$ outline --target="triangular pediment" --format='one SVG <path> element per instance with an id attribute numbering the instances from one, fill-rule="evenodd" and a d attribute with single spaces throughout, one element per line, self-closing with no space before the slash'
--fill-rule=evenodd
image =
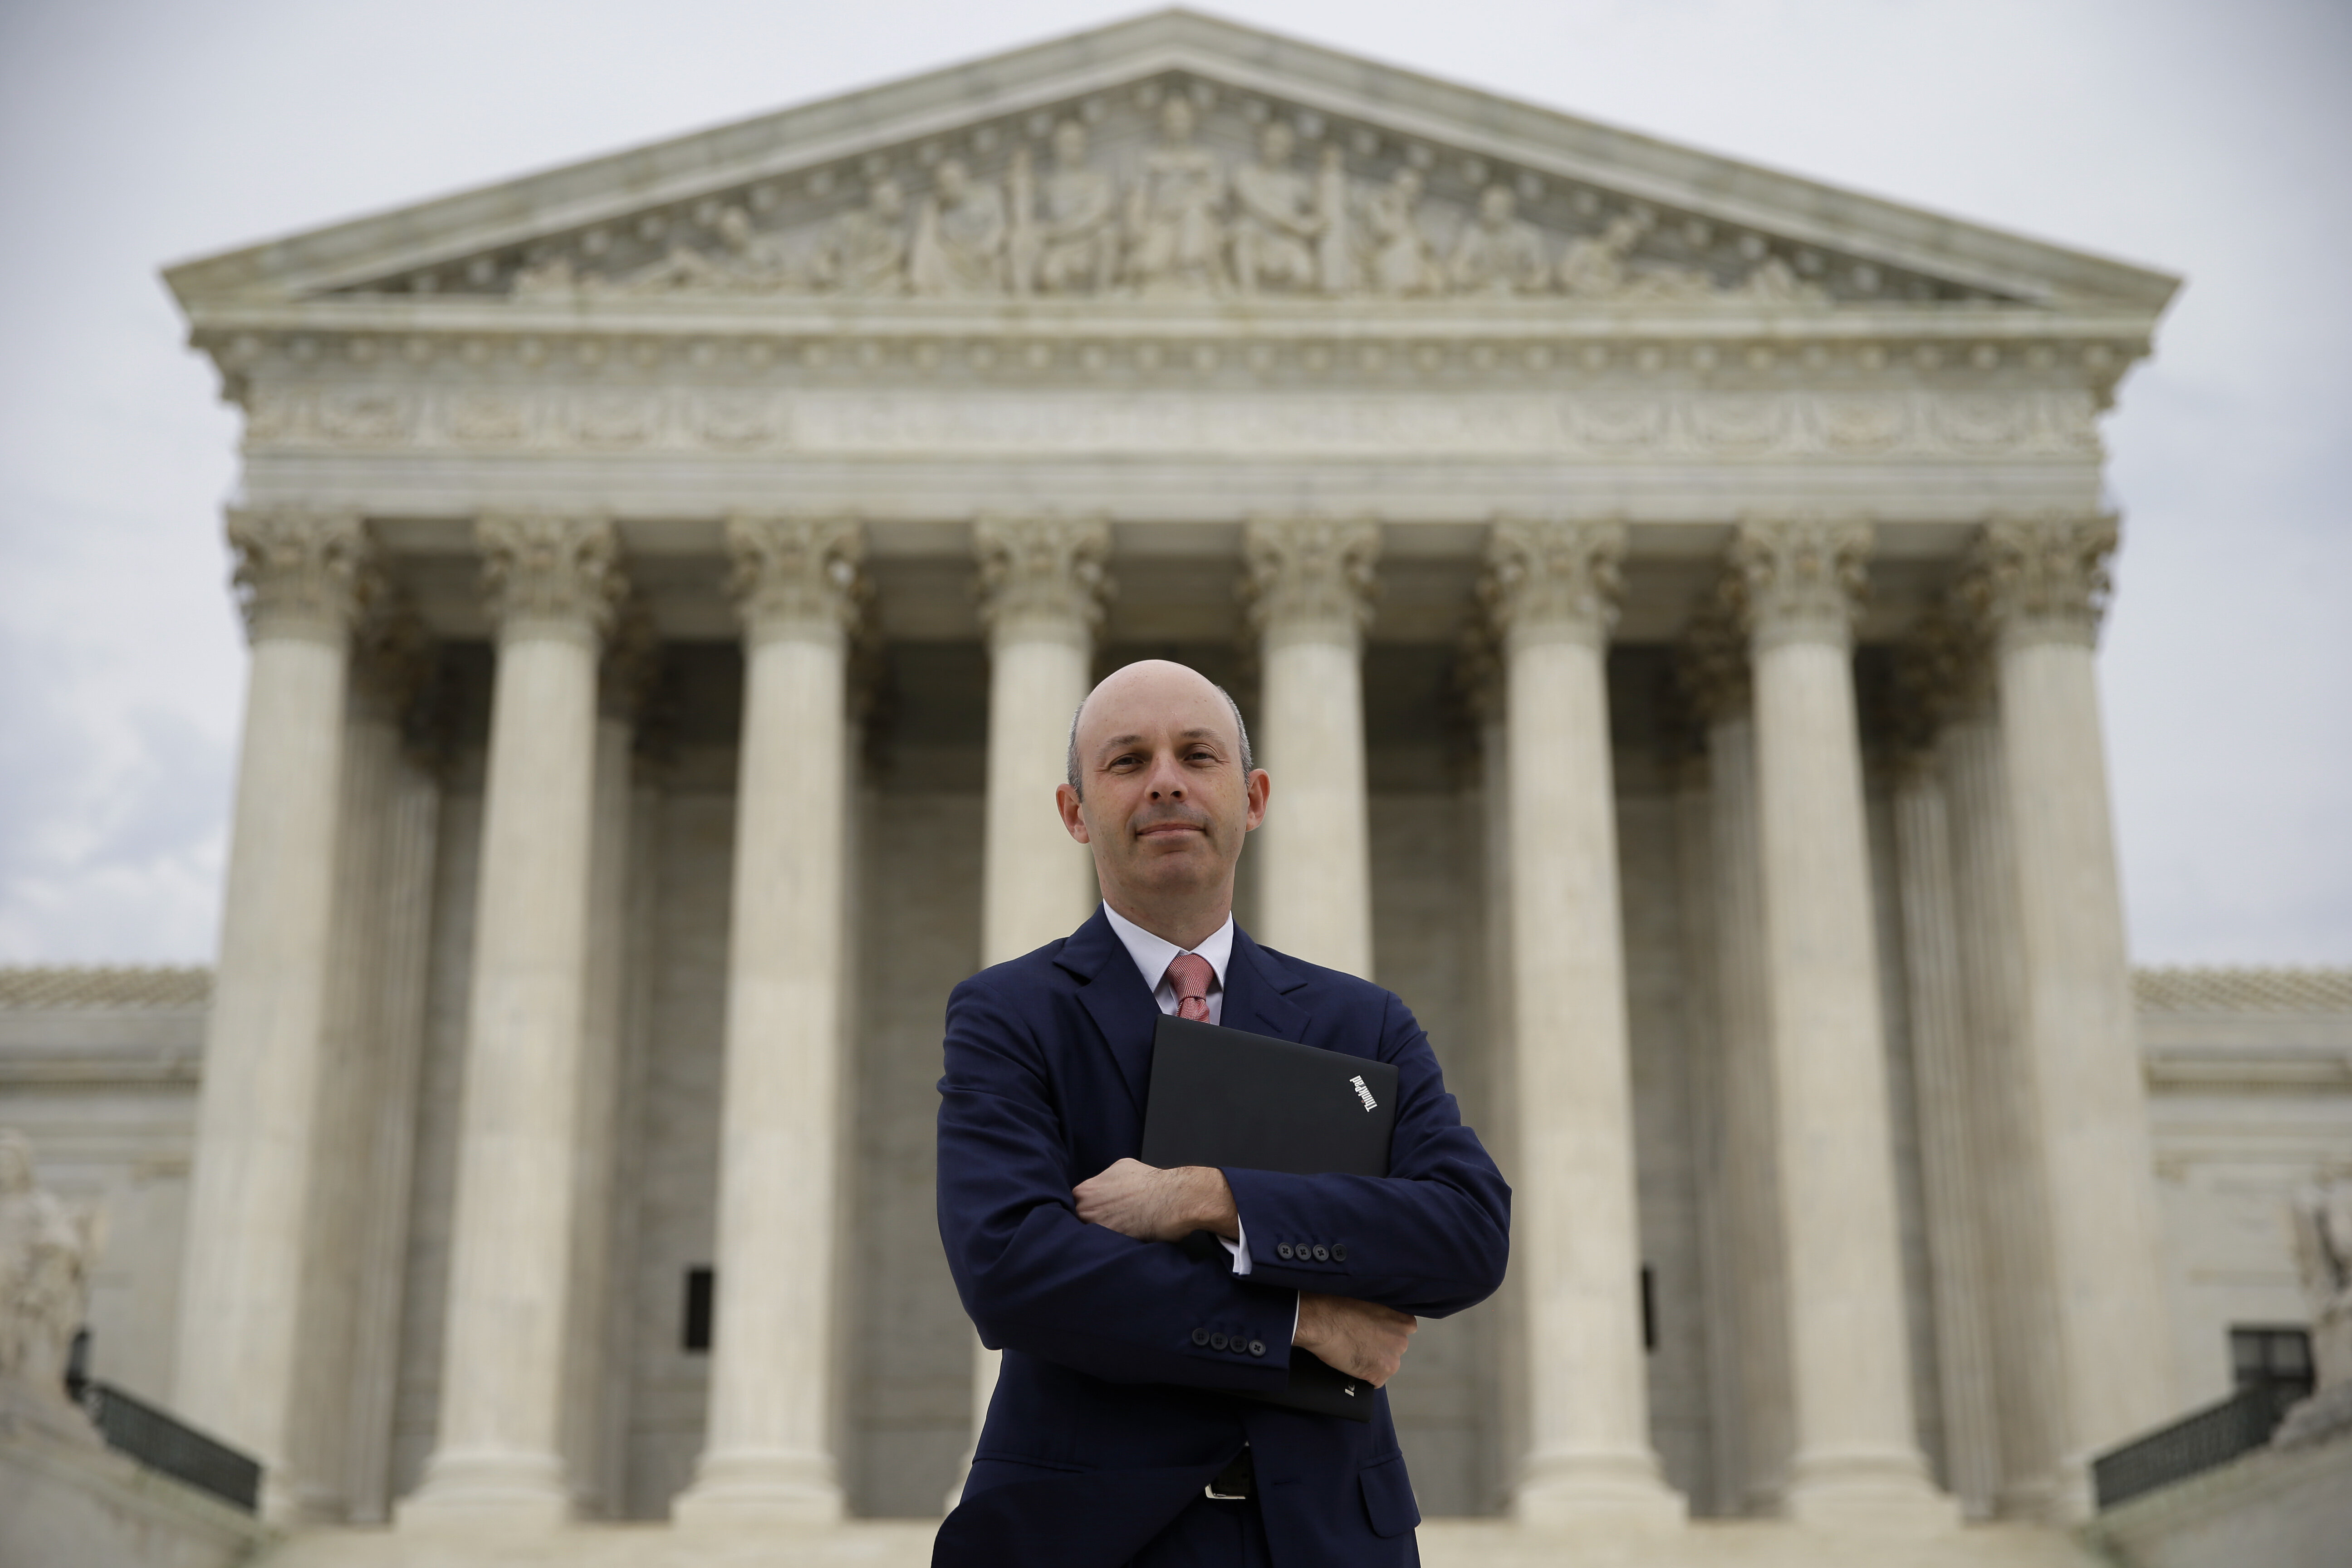
<path id="1" fill-rule="evenodd" d="M 1582 308 L 1834 310 L 1851 306 L 2037 305 L 2160 310 L 2176 279 L 1740 163 L 1190 13 L 1174 11 L 173 268 L 169 281 L 185 304 L 429 295 L 532 303 L 585 297 L 1128 300 L 1498 299 Z"/>

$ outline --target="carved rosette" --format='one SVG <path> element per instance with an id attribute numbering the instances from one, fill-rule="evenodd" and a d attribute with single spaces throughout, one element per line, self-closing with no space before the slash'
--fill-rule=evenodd
<path id="1" fill-rule="evenodd" d="M 1675 683 L 1692 716 L 1706 727 L 1746 715 L 1751 708 L 1752 675 L 1747 637 L 1742 628 L 1736 579 L 1727 579 L 1716 594 L 1707 597 L 1695 612 L 1675 654 Z"/>
<path id="2" fill-rule="evenodd" d="M 726 543 L 732 563 L 727 586 L 751 644 L 784 637 L 839 640 L 857 622 L 866 596 L 863 529 L 856 516 L 839 514 L 735 515 L 726 521 Z"/>
<path id="3" fill-rule="evenodd" d="M 1011 635 L 1015 626 L 1044 625 L 1065 632 L 1073 626 L 1089 641 L 1102 624 L 1105 600 L 1116 590 L 1108 570 L 1111 537 L 1108 521 L 1099 517 L 992 514 L 976 519 L 973 542 L 980 566 L 978 587 L 982 620 L 992 640 Z"/>
<path id="4" fill-rule="evenodd" d="M 1504 517 L 1491 530 L 1479 596 L 1509 647 L 1541 641 L 1571 640 L 1602 647 L 1615 622 L 1622 595 L 1622 566 L 1627 534 L 1622 521 Z"/>
<path id="5" fill-rule="evenodd" d="M 1368 520 L 1264 516 L 1249 519 L 1244 528 L 1245 594 L 1253 626 L 1271 636 L 1299 635 L 1354 641 L 1370 623 L 1381 537 L 1377 524 Z"/>
<path id="6" fill-rule="evenodd" d="M 2119 542 L 2119 525 L 2115 516 L 2061 511 L 1994 516 L 1976 542 L 1961 592 L 1965 600 L 2006 645 L 2051 642 L 2094 646 L 2112 587 L 2108 563 Z"/>
<path id="7" fill-rule="evenodd" d="M 476 522 L 476 540 L 484 558 L 483 584 L 503 640 L 537 637 L 600 640 L 611 626 L 615 610 L 628 590 L 620 564 L 617 531 L 608 520 L 545 513 L 486 514 Z"/>
<path id="8" fill-rule="evenodd" d="M 1866 520 L 1850 517 L 1798 515 L 1753 517 L 1742 521 L 1729 555 L 1736 584 L 1735 600 L 1756 651 L 1792 642 L 1823 642 L 1849 646 L 1853 620 L 1864 598 L 1872 530 Z"/>
<path id="9" fill-rule="evenodd" d="M 283 637 L 340 643 L 347 637 L 374 585 L 373 544 L 360 518 L 354 514 L 305 510 L 235 509 L 226 515 L 226 537 L 236 555 L 233 579 L 252 642 Z"/>

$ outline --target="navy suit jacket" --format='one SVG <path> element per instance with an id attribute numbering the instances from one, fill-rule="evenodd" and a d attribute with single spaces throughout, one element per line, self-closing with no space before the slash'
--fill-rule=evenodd
<path id="1" fill-rule="evenodd" d="M 938 1142 L 938 1207 L 942 1243 L 964 1306 L 986 1344 L 1003 1350 L 1003 1367 L 961 1503 L 940 1531 L 934 1564 L 1108 1568 L 1129 1558 L 1248 1443 L 1270 1547 L 1283 1568 L 1368 1568 L 1415 1563 L 1418 1515 L 1383 1391 L 1368 1425 L 1235 1399 L 1232 1392 L 1283 1386 L 1298 1289 L 1380 1302 L 1420 1317 L 1443 1317 L 1479 1302 L 1500 1285 L 1507 1257 L 1509 1190 L 1446 1091 L 1427 1038 L 1399 997 L 1365 981 L 1265 950 L 1236 929 L 1222 1003 L 1224 1026 L 1395 1063 L 1400 1098 L 1388 1178 L 1225 1170 L 1246 1235 L 1252 1272 L 1238 1278 L 1222 1249 L 1207 1259 L 1171 1243 L 1141 1242 L 1077 1219 L 1071 1189 L 1140 1147 L 1158 1005 L 1101 909 L 1072 936 L 971 977 L 949 999 Z"/>

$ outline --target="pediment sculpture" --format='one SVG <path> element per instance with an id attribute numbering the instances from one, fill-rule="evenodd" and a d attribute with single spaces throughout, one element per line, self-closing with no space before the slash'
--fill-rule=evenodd
<path id="1" fill-rule="evenodd" d="M 515 274 L 517 295 L 608 291 L 629 295 L 792 293 L 961 299 L 1096 296 L 1204 300 L 1265 297 L 1538 298 L 1631 305 L 1827 305 L 1828 292 L 1758 243 L 1731 275 L 1642 254 L 1658 220 L 1637 204 L 1601 216 L 1596 232 L 1560 235 L 1527 220 L 1515 185 L 1496 177 L 1462 202 L 1432 195 L 1423 171 L 1409 161 L 1377 177 L 1352 173 L 1339 141 L 1328 138 L 1305 155 L 1293 121 L 1276 115 L 1255 127 L 1252 154 L 1231 159 L 1205 138 L 1194 99 L 1172 92 L 1159 100 L 1150 136 L 1121 164 L 1099 159 L 1089 127 L 1074 116 L 1053 122 L 1041 162 L 1024 141 L 988 176 L 961 154 L 937 160 L 919 197 L 895 174 L 870 172 L 860 203 L 791 229 L 764 229 L 740 201 L 714 206 L 698 234 L 650 262 L 614 268 L 560 253 Z"/>

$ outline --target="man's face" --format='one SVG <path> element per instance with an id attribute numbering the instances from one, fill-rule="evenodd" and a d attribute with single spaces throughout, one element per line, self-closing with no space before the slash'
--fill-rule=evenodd
<path id="1" fill-rule="evenodd" d="M 1238 728 L 1225 700 L 1206 679 L 1182 665 L 1147 660 L 1115 672 L 1090 696 L 1080 716 L 1076 741 L 1082 796 L 1063 786 L 1058 795 L 1065 824 L 1073 837 L 1090 846 L 1106 895 L 1131 908 L 1147 908 L 1160 899 L 1192 897 L 1228 883 L 1248 832 L 1263 819 L 1269 786 L 1265 771 L 1242 772 Z"/>

